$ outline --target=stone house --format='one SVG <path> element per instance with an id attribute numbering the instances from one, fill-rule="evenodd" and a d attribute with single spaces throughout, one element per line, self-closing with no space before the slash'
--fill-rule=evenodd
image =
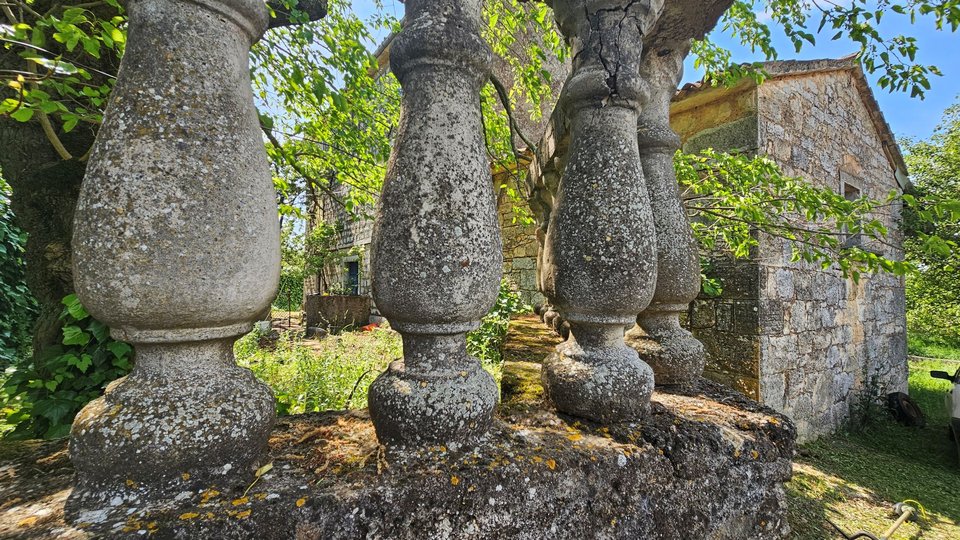
<path id="1" fill-rule="evenodd" d="M 846 423 L 864 399 L 894 391 L 906 391 L 907 369 L 904 279 L 885 274 L 865 275 L 857 282 L 842 276 L 841 271 L 792 261 L 788 242 L 761 234 L 758 247 L 749 261 L 714 260 L 711 273 L 724 283 L 720 298 L 699 298 L 692 306 L 688 323 L 710 353 L 707 376 L 734 387 L 795 419 L 802 440 L 829 433 Z M 800 177 L 854 199 L 862 195 L 880 199 L 907 186 L 906 167 L 897 144 L 858 63 L 851 57 L 835 60 L 773 62 L 764 65 L 769 77 L 761 86 L 748 79 L 729 89 L 697 84 L 686 85 L 677 95 L 671 109 L 671 122 L 688 153 L 707 148 L 761 154 L 775 161 L 787 175 Z M 902 258 L 899 208 L 891 208 L 878 217 L 892 233 L 888 245 L 870 244 L 855 237 L 848 240 L 890 258 Z"/>

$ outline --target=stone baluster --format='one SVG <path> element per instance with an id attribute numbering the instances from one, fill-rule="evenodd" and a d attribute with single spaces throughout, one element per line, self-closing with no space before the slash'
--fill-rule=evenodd
<path id="1" fill-rule="evenodd" d="M 132 343 L 136 351 L 133 371 L 84 408 L 72 426 L 70 449 L 81 489 L 106 492 L 111 485 L 172 488 L 183 480 L 214 482 L 225 473 L 249 471 L 263 456 L 276 414 L 271 390 L 233 362 L 233 343 L 267 309 L 276 293 L 279 274 L 279 231 L 275 197 L 249 80 L 248 51 L 266 28 L 269 14 L 262 0 L 131 0 L 128 4 L 129 40 L 116 84 L 92 153 L 78 204 L 73 242 L 76 288 L 82 303 L 92 315 L 110 326 L 112 337 Z"/>
<path id="2" fill-rule="evenodd" d="M 689 41 L 665 45 L 644 55 L 641 71 L 651 90 L 639 121 L 638 136 L 642 163 L 657 232 L 657 283 L 652 303 L 638 316 L 637 325 L 627 333 L 626 340 L 655 371 L 657 385 L 671 386 L 691 384 L 702 374 L 705 364 L 704 346 L 679 324 L 679 316 L 688 309 L 700 291 L 700 270 L 698 249 L 679 192 L 673 158 L 680 145 L 680 140 L 670 126 L 670 103 L 683 72 L 683 61 L 690 47 Z"/>
<path id="3" fill-rule="evenodd" d="M 473 330 L 495 302 L 502 270 L 502 249 L 491 177 L 485 150 L 479 95 L 480 87 L 489 75 L 492 53 L 479 34 L 482 0 L 407 0 L 406 25 L 391 49 L 391 66 L 403 88 L 402 115 L 375 221 L 372 251 L 373 293 L 377 306 L 403 338 L 404 359 L 396 361 L 372 384 L 369 394 L 370 413 L 380 442 L 397 447 L 435 442 L 454 445 L 474 440 L 488 429 L 498 397 L 496 382 L 465 349 L 467 332 Z"/>
<path id="4" fill-rule="evenodd" d="M 570 326 L 570 336 L 544 364 L 543 378 L 548 396 L 560 411 L 602 422 L 635 421 L 646 413 L 654 383 L 652 371 L 624 341 L 624 331 L 652 299 L 657 270 L 655 229 L 637 147 L 636 126 L 645 88 L 639 72 L 643 36 L 656 20 L 663 7 L 663 0 L 554 0 L 553 5 L 560 27 L 573 49 L 573 72 L 561 95 L 561 104 L 570 121 L 571 141 L 569 160 L 561 179 L 545 242 L 543 290 Z"/>

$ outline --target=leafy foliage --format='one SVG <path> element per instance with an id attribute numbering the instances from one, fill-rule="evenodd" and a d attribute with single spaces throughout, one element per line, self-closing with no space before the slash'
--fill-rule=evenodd
<path id="1" fill-rule="evenodd" d="M 524 303 L 519 293 L 514 290 L 513 286 L 509 280 L 502 279 L 496 303 L 489 313 L 482 319 L 480 327 L 467 335 L 467 352 L 480 360 L 482 364 L 495 373 L 498 373 L 502 363 L 502 349 L 507 333 L 511 317 L 517 314 L 531 311 L 532 307 Z"/>
<path id="2" fill-rule="evenodd" d="M 293 311 L 302 306 L 304 290 L 304 280 L 306 276 L 303 235 L 297 233 L 294 222 L 286 221 L 281 228 L 281 270 L 278 294 L 274 302 L 274 308 Z"/>
<path id="3" fill-rule="evenodd" d="M 63 146 L 52 123 L 60 125 L 60 134 L 70 132 L 80 124 L 99 126 L 126 41 L 126 19 L 122 8 L 116 0 L 74 5 L 58 3 L 43 3 L 49 9 L 41 13 L 33 9 L 43 9 L 35 2 L 16 0 L 3 6 L 3 13 L 9 24 L 0 24 L 0 42 L 23 59 L 23 69 L 0 71 L 0 82 L 4 84 L 0 113 L 22 123 L 35 119 L 41 122 L 49 140 L 65 160 L 72 157 Z"/>
<path id="4" fill-rule="evenodd" d="M 259 343 L 261 337 L 255 332 L 247 335 L 235 344 L 235 353 L 239 365 L 250 368 L 256 376 L 271 387 L 276 397 L 278 414 L 295 414 L 333 409 L 356 408 L 366 407 L 368 387 L 379 373 L 384 370 L 389 362 L 403 356 L 400 335 L 380 328 L 369 332 L 348 332 L 329 338 L 309 347 L 294 335 L 282 334 L 273 347 L 261 347 Z"/>
<path id="5" fill-rule="evenodd" d="M 11 364 L 19 357 L 22 357 L 30 342 L 30 330 L 37 306 L 36 301 L 26 286 L 24 273 L 25 269 L 24 250 L 26 235 L 16 226 L 9 201 L 9 187 L 0 176 L 0 313 L 5 314 L 0 320 L 0 370 Z"/>
<path id="6" fill-rule="evenodd" d="M 350 0 L 331 0 L 327 17 L 322 20 L 302 25 L 276 29 L 268 33 L 252 50 L 253 80 L 261 112 L 261 122 L 270 144 L 266 147 L 273 163 L 278 191 L 287 195 L 281 210 L 292 212 L 303 196 L 314 202 L 324 195 L 341 206 L 349 213 L 367 214 L 381 185 L 390 151 L 389 143 L 399 117 L 400 87 L 389 73 L 379 78 L 380 68 L 367 47 L 373 43 L 372 32 L 382 29 L 398 29 L 398 21 L 379 13 L 369 20 L 362 20 L 353 12 Z M 351 189 L 338 189 L 341 184 Z"/>
<path id="7" fill-rule="evenodd" d="M 64 308 L 61 318 L 64 322 L 61 346 L 50 350 L 43 358 L 36 359 L 36 364 L 24 362 L 15 366 L 2 389 L 6 402 L 4 407 L 6 428 L 14 427 L 6 436 L 10 438 L 59 438 L 67 435 L 74 417 L 85 404 L 101 395 L 110 382 L 128 373 L 131 368 L 132 348 L 128 344 L 112 339 L 106 326 L 90 316 L 73 294 L 63 299 Z"/>
<path id="8" fill-rule="evenodd" d="M 960 238 L 960 131 L 960 102 L 946 110 L 942 122 L 928 141 L 905 141 L 906 160 L 911 169 L 914 189 L 907 197 L 913 203 L 905 214 L 904 227 L 906 235 L 905 244 L 906 257 L 918 270 L 909 276 L 906 283 L 908 327 L 910 332 L 934 342 L 960 347 L 960 328 L 957 323 L 960 319 L 960 253 L 956 250 Z"/>
<path id="9" fill-rule="evenodd" d="M 777 165 L 767 157 L 748 157 L 707 150 L 697 155 L 677 153 L 675 163 L 679 182 L 686 190 L 686 206 L 693 218 L 693 231 L 707 251 L 726 250 L 736 257 L 747 257 L 760 241 L 759 232 L 789 241 L 792 249 L 793 262 L 805 261 L 827 268 L 835 265 L 856 280 L 864 272 L 884 271 L 903 276 L 911 267 L 896 257 L 895 248 L 888 237 L 889 229 L 881 217 L 902 202 L 895 192 L 882 202 L 865 197 L 850 201 L 833 190 L 816 186 L 805 180 L 784 176 Z M 852 244 L 846 241 L 857 234 L 876 245 L 876 250 Z"/>
<path id="10" fill-rule="evenodd" d="M 816 44 L 817 36 L 825 32 L 835 41 L 845 37 L 860 46 L 858 57 L 865 70 L 870 74 L 879 73 L 878 86 L 893 92 L 909 92 L 912 97 L 922 97 L 931 87 L 931 77 L 942 75 L 937 66 L 917 63 L 918 46 L 914 37 L 905 35 L 886 35 L 881 30 L 881 20 L 886 16 L 908 18 L 912 25 L 921 17 L 932 21 L 937 29 L 955 32 L 960 25 L 960 3 L 955 0 L 853 0 L 842 2 L 807 0 L 737 0 L 723 17 L 721 27 L 724 32 L 737 37 L 753 51 L 760 50 L 769 61 L 779 57 L 774 45 L 770 24 L 760 19 L 757 13 L 764 13 L 770 21 L 777 23 L 798 53 L 804 46 Z M 715 83 L 730 84 L 745 75 L 764 78 L 759 65 L 744 66 L 732 64 L 729 52 L 706 40 L 694 45 L 697 67 L 704 67 Z"/>

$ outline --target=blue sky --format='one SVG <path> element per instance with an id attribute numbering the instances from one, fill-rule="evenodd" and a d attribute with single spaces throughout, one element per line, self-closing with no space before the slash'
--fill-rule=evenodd
<path id="1" fill-rule="evenodd" d="M 921 18 L 912 26 L 907 17 L 890 12 L 885 15 L 879 28 L 883 35 L 892 37 L 901 34 L 916 37 L 919 51 L 917 57 L 918 63 L 936 65 L 944 75 L 932 79 L 932 89 L 927 92 L 924 100 L 909 97 L 908 93 L 890 93 L 877 87 L 876 82 L 879 74 L 869 76 L 880 105 L 895 134 L 899 137 L 927 138 L 939 122 L 942 112 L 960 97 L 960 33 L 955 34 L 936 30 L 932 20 Z M 845 37 L 835 41 L 829 40 L 835 32 L 827 30 L 818 36 L 816 45 L 806 45 L 799 53 L 774 25 L 773 34 L 775 44 L 781 59 L 808 59 L 841 57 L 858 51 L 859 47 Z M 752 53 L 733 39 L 717 30 L 710 37 L 717 43 L 732 50 L 735 61 L 742 62 L 763 60 L 762 55 Z M 367 17 L 373 10 L 373 0 L 354 0 L 355 9 L 361 17 Z M 399 17 L 403 15 L 403 5 L 397 0 L 382 0 L 385 10 Z M 693 69 L 692 60 L 688 60 L 684 82 L 699 80 L 703 74 Z"/>

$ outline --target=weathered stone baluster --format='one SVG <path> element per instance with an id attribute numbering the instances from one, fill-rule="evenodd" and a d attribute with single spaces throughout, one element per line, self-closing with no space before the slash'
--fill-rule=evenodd
<path id="1" fill-rule="evenodd" d="M 233 362 L 233 341 L 246 332 L 275 296 L 279 274 L 279 234 L 275 197 L 249 80 L 248 50 L 267 27 L 268 13 L 262 0 L 133 0 L 129 1 L 129 40 L 116 85 L 88 166 L 78 206 L 73 239 L 76 289 L 88 312 L 110 326 L 113 337 L 133 343 L 136 356 L 133 372 L 83 409 L 73 424 L 70 450 L 81 488 L 105 489 L 110 486 L 169 487 L 184 478 L 213 480 L 230 471 L 246 471 L 262 458 L 276 414 L 271 390 Z"/>
<path id="2" fill-rule="evenodd" d="M 486 157 L 479 98 L 481 84 L 488 76 L 492 53 L 479 35 L 482 0 L 407 0 L 406 9 L 407 24 L 391 50 L 391 65 L 403 88 L 402 116 L 375 223 L 372 252 L 373 292 L 377 306 L 403 338 L 404 359 L 396 362 L 370 386 L 369 408 L 379 439 L 386 444 L 404 446 L 429 442 L 462 443 L 476 438 L 487 430 L 499 394 L 494 380 L 465 349 L 465 333 L 478 327 L 479 321 L 494 304 L 502 271 L 502 253 L 493 187 Z"/>
<path id="3" fill-rule="evenodd" d="M 657 257 L 658 265 L 656 289 L 651 304 L 638 318 L 638 325 L 628 332 L 626 340 L 654 370 L 657 385 L 684 385 L 692 383 L 702 374 L 705 364 L 704 346 L 679 324 L 679 315 L 686 311 L 700 291 L 700 271 L 698 249 L 679 195 L 673 156 L 680 146 L 679 138 L 670 127 L 670 103 L 683 72 L 683 61 L 690 46 L 688 41 L 665 44 L 656 50 L 648 50 L 644 56 L 641 72 L 650 85 L 650 96 L 640 117 L 638 135 L 642 163 L 657 232 Z"/>
<path id="4" fill-rule="evenodd" d="M 561 30 L 574 48 L 573 74 L 564 87 L 560 102 L 571 122 L 571 147 L 569 161 L 561 180 L 545 243 L 544 291 L 571 326 L 571 337 L 545 362 L 543 376 L 549 397 L 560 411 L 604 422 L 639 420 L 646 413 L 654 384 L 652 371 L 624 341 L 624 330 L 650 302 L 656 279 L 656 242 L 654 224 L 640 162 L 636 134 L 637 120 L 645 88 L 639 73 L 643 34 L 652 26 L 663 7 L 663 0 L 555 0 L 553 4 Z"/>

